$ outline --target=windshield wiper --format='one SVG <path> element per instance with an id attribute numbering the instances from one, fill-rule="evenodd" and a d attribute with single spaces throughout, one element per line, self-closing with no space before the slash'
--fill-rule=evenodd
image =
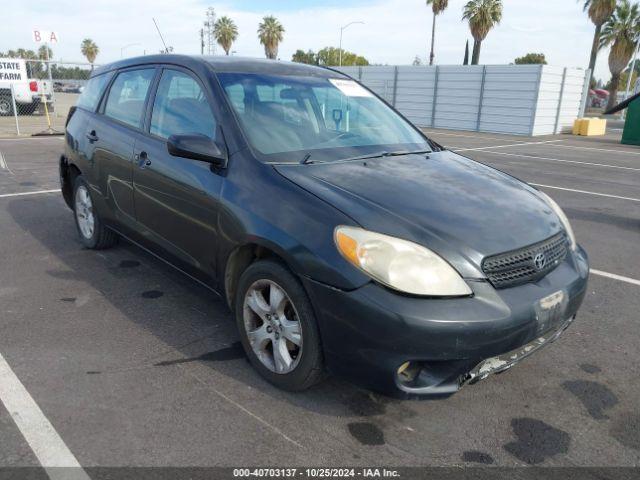
<path id="1" fill-rule="evenodd" d="M 369 159 L 378 158 L 409 155 L 414 154 L 421 154 L 432 153 L 432 150 L 425 150 L 423 151 L 394 151 L 396 152 L 383 151 L 371 154 L 360 156 L 351 157 L 339 160 L 340 161 L 353 161 Z"/>
<path id="2" fill-rule="evenodd" d="M 344 159 L 336 160 L 340 162 L 363 160 L 377 158 L 381 158 L 388 157 L 409 155 L 414 154 L 424 154 L 433 153 L 433 150 L 421 150 L 419 151 L 396 151 L 392 152 L 386 151 L 381 151 L 376 153 L 359 156 L 349 157 Z M 312 154 L 310 152 L 305 154 L 305 155 L 299 163 L 302 164 L 312 164 L 317 162 L 310 160 Z M 319 162 L 322 163 L 332 163 L 330 162 Z"/>

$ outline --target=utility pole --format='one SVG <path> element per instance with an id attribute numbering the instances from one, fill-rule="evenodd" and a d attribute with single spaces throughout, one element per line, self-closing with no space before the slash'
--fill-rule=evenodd
<path id="1" fill-rule="evenodd" d="M 214 31 L 216 19 L 215 9 L 213 7 L 209 7 L 206 11 L 206 19 L 204 23 L 204 32 L 206 37 L 207 55 L 215 55 L 216 51 L 216 44 L 215 40 Z"/>
<path id="2" fill-rule="evenodd" d="M 204 55 L 204 49 L 205 45 L 204 38 L 204 30 L 202 27 L 200 30 L 200 41 L 201 51 L 201 55 Z"/>

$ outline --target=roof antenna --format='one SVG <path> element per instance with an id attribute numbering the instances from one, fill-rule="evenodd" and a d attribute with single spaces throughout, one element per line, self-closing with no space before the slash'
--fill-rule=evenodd
<path id="1" fill-rule="evenodd" d="M 164 46 L 164 52 L 162 53 L 169 53 L 173 51 L 173 47 L 167 47 L 163 37 L 156 21 L 155 18 L 152 17 L 154 24 L 162 42 Z"/>

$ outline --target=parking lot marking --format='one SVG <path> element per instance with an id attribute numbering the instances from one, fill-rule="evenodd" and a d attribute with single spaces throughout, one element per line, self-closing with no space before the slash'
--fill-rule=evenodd
<path id="1" fill-rule="evenodd" d="M 562 187 L 546 185 L 528 182 L 529 184 L 534 186 L 547 188 L 560 190 L 572 192 L 592 195 L 605 197 L 625 200 L 637 202 L 640 202 L 639 198 L 626 197 L 602 193 L 581 190 Z"/>
<path id="2" fill-rule="evenodd" d="M 187 373 L 208 389 L 212 391 L 220 397 L 271 430 L 281 436 L 286 440 L 300 448 L 304 448 L 301 444 L 288 436 L 278 428 L 252 412 L 234 400 L 213 387 L 207 382 L 200 378 L 197 374 L 192 371 L 188 371 Z"/>
<path id="3" fill-rule="evenodd" d="M 537 159 L 548 161 L 553 161 L 558 162 L 580 164 L 585 165 L 619 169 L 636 171 L 640 171 L 640 168 L 628 167 L 611 165 L 598 163 L 586 162 L 571 160 L 560 159 L 548 157 L 543 157 L 530 155 L 518 154 L 502 152 L 494 152 L 487 150 L 485 153 L 500 155 Z"/>
<path id="4" fill-rule="evenodd" d="M 15 138 L 9 137 L 0 138 L 0 142 L 5 141 L 11 141 L 15 142 L 17 141 L 40 140 L 52 140 L 50 139 L 64 140 L 64 136 L 60 135 L 56 135 L 54 136 L 31 136 L 19 137 Z"/>
<path id="5" fill-rule="evenodd" d="M 493 149 L 523 146 L 532 145 L 536 145 L 554 143 L 565 141 L 560 139 L 556 139 L 558 140 L 553 140 L 537 142 L 524 142 L 505 145 L 489 146 L 483 147 L 473 148 L 453 149 L 454 152 L 458 152 L 473 151 Z"/>
<path id="6" fill-rule="evenodd" d="M 75 469 L 72 478 L 83 479 L 89 479 L 89 477 L 44 414 L 0 353 L 0 399 L 11 416 L 40 463 L 45 468 L 50 478 L 69 478 L 71 472 L 65 471 L 56 471 L 56 467 L 71 467 Z"/>
<path id="7" fill-rule="evenodd" d="M 473 135 L 440 132 L 436 130 L 434 131 L 429 131 L 423 130 L 425 134 L 429 136 L 438 135 L 458 137 L 465 138 L 474 138 L 486 140 L 505 140 L 504 138 Z"/>
<path id="8" fill-rule="evenodd" d="M 45 190 L 26 192 L 15 193 L 5 194 L 0 194 L 0 198 L 23 196 L 35 195 L 51 193 L 58 193 L 62 190 L 58 189 L 54 189 L 52 190 Z"/>
<path id="9" fill-rule="evenodd" d="M 640 152 L 635 152 L 624 150 L 604 149 L 592 147 L 586 147 L 571 145 L 563 144 L 565 145 L 556 145 L 564 148 L 569 148 L 586 150 L 599 151 L 613 153 L 623 154 L 636 155 L 640 155 Z"/>
<path id="10" fill-rule="evenodd" d="M 601 276 L 631 284 L 635 285 L 640 286 L 640 280 L 635 279 L 623 276 L 602 271 L 594 269 L 590 269 L 590 273 Z"/>

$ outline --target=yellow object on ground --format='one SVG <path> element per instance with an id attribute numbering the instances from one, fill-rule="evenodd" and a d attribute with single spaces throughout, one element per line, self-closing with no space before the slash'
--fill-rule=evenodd
<path id="1" fill-rule="evenodd" d="M 587 118 L 579 118 L 574 121 L 573 129 L 572 131 L 573 135 L 580 135 L 580 131 L 582 124 L 586 122 Z"/>
<path id="2" fill-rule="evenodd" d="M 594 118 L 581 118 L 583 119 L 578 119 L 574 122 L 573 131 L 574 135 L 590 136 L 605 135 L 607 122 L 606 119 Z"/>

